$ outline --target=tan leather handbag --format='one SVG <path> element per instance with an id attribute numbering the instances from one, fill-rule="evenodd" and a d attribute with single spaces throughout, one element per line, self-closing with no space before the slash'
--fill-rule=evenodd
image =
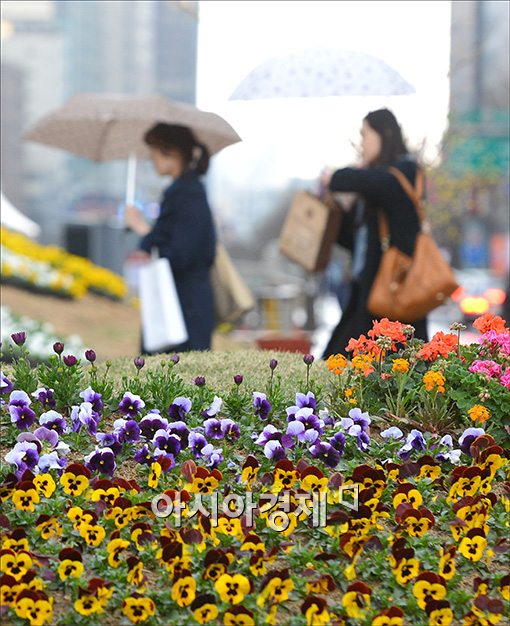
<path id="1" fill-rule="evenodd" d="M 305 191 L 299 191 L 294 196 L 291 207 L 286 217 L 279 239 L 279 248 L 280 252 L 309 272 L 317 272 L 326 268 L 330 260 L 332 248 L 336 240 L 340 225 L 341 211 L 332 198 L 321 199 Z"/>
<path id="2" fill-rule="evenodd" d="M 388 169 L 395 176 L 416 207 L 421 229 L 416 238 L 414 253 L 411 258 L 394 246 L 389 246 L 390 236 L 388 217 L 381 211 L 379 215 L 379 232 L 383 253 L 378 271 L 368 298 L 367 309 L 378 318 L 386 317 L 391 320 L 411 323 L 424 317 L 431 311 L 444 303 L 458 286 L 452 270 L 432 238 L 428 224 L 426 223 L 424 209 L 421 201 L 423 186 L 423 173 L 418 169 L 415 189 L 401 171 L 395 168 Z"/>
<path id="3" fill-rule="evenodd" d="M 222 244 L 217 243 L 215 260 L 210 272 L 210 276 L 214 294 L 216 323 L 235 323 L 246 313 L 254 308 L 256 304 L 254 297 L 235 266 L 233 261 L 225 248 Z"/>

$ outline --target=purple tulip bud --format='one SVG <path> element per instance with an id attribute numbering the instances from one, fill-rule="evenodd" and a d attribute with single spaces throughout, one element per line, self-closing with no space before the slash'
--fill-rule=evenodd
<path id="1" fill-rule="evenodd" d="M 65 355 L 63 358 L 64 364 L 69 367 L 71 367 L 77 364 L 77 359 L 74 355 L 70 354 L 71 355 Z"/>
<path id="2" fill-rule="evenodd" d="M 238 374 L 234 376 L 233 379 L 236 385 L 241 385 L 243 381 L 243 376 L 239 374 Z"/>
<path id="3" fill-rule="evenodd" d="M 310 354 L 306 354 L 303 356 L 303 360 L 306 365 L 309 366 L 314 362 L 314 356 Z"/>
<path id="4" fill-rule="evenodd" d="M 274 371 L 276 368 L 278 364 L 278 361 L 275 359 L 271 359 L 269 363 L 269 366 L 272 371 Z"/>
<path id="5" fill-rule="evenodd" d="M 55 342 L 53 345 L 53 349 L 56 354 L 58 355 L 62 354 L 62 353 L 64 349 L 64 344 L 61 342 Z"/>
<path id="6" fill-rule="evenodd" d="M 170 361 L 174 363 L 175 365 L 179 363 L 180 359 L 180 357 L 178 354 L 174 354 L 170 357 Z"/>
<path id="7" fill-rule="evenodd" d="M 90 363 L 94 363 L 96 359 L 96 354 L 94 350 L 92 349 L 90 349 L 85 351 L 85 357 Z"/>
<path id="8" fill-rule="evenodd" d="M 21 346 L 25 343 L 26 339 L 26 332 L 22 331 L 14 333 L 11 334 L 11 338 L 14 342 L 16 345 Z"/>
<path id="9" fill-rule="evenodd" d="M 145 364 L 145 360 L 143 357 L 139 356 L 135 358 L 133 362 L 137 370 L 141 370 L 144 366 Z"/>
<path id="10" fill-rule="evenodd" d="M 193 381 L 196 386 L 204 386 L 206 381 L 204 376 L 197 376 Z"/>

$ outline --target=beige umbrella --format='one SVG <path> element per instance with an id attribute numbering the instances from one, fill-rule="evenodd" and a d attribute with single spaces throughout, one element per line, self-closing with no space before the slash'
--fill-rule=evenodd
<path id="1" fill-rule="evenodd" d="M 143 96 L 115 94 L 88 93 L 77 95 L 68 100 L 61 108 L 43 118 L 24 135 L 26 139 L 63 149 L 83 157 L 98 161 L 104 161 L 128 158 L 132 153 L 141 158 L 148 158 L 147 148 L 143 142 L 143 134 L 158 121 L 187 126 L 192 129 L 198 140 L 207 146 L 212 155 L 225 147 L 241 140 L 235 130 L 221 117 L 215 113 L 203 111 L 192 105 L 172 101 L 160 95 Z"/>
<path id="2" fill-rule="evenodd" d="M 148 158 L 149 152 L 143 141 L 144 133 L 158 121 L 186 126 L 193 131 L 198 141 L 205 144 L 212 155 L 225 147 L 242 140 L 236 132 L 222 117 L 214 113 L 203 111 L 192 105 L 170 100 L 160 95 L 132 95 L 97 93 L 77 94 L 67 101 L 62 107 L 39 120 L 25 135 L 25 139 L 62 149 L 77 155 L 97 161 L 104 161 L 129 158 L 126 201 L 132 203 L 134 194 L 134 183 L 136 171 L 136 158 Z"/>

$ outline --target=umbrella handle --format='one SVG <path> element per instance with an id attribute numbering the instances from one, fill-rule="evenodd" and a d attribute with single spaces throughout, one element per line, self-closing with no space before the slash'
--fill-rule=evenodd
<path id="1" fill-rule="evenodd" d="M 136 154 L 131 153 L 128 159 L 127 175 L 126 188 L 126 196 L 125 200 L 126 204 L 134 205 L 135 200 L 136 178 L 137 161 Z"/>

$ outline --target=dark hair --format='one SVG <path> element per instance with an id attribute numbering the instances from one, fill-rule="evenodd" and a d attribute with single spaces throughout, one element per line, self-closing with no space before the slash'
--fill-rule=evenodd
<path id="1" fill-rule="evenodd" d="M 403 156 L 409 153 L 403 137 L 401 128 L 396 118 L 392 112 L 384 108 L 368 113 L 364 119 L 370 127 L 380 135 L 381 139 L 381 151 L 375 162 L 371 165 L 378 166 L 386 166 L 393 163 Z"/>
<path id="2" fill-rule="evenodd" d="M 158 123 L 147 131 L 144 137 L 145 143 L 151 147 L 159 149 L 165 154 L 172 150 L 177 150 L 182 156 L 186 169 L 193 169 L 200 175 L 206 173 L 209 165 L 210 156 L 207 147 L 198 141 L 193 133 L 188 127 L 174 124 L 162 123 Z M 197 158 L 197 148 L 200 152 Z"/>

